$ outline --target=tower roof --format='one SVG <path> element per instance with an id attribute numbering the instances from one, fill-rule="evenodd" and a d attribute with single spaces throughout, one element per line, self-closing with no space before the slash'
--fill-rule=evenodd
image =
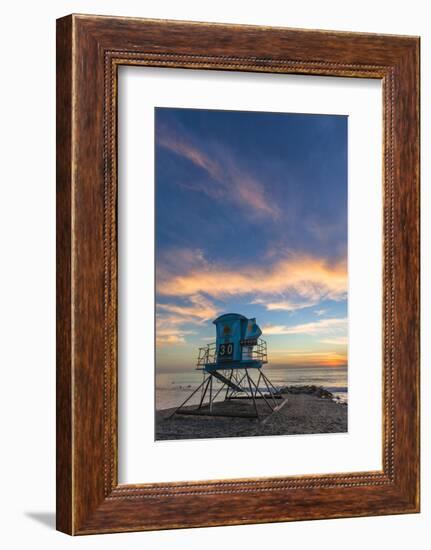
<path id="1" fill-rule="evenodd" d="M 241 314 L 235 313 L 227 313 L 220 316 L 213 321 L 214 324 L 217 324 L 219 321 L 231 319 L 239 319 L 248 320 L 246 317 Z"/>

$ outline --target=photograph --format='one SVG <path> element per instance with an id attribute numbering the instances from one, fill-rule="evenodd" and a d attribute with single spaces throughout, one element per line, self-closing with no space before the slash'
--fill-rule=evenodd
<path id="1" fill-rule="evenodd" d="M 337 433 L 348 432 L 348 116 L 341 114 L 318 114 L 155 107 L 155 342 L 155 440 L 165 440 Z"/>

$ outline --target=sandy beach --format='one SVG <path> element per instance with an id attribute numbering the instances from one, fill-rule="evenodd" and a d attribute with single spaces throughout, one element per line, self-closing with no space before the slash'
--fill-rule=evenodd
<path id="1" fill-rule="evenodd" d="M 156 411 L 156 440 L 198 439 L 205 438 L 281 435 L 339 433 L 347 432 L 347 404 L 338 402 L 331 398 L 331 394 L 318 387 L 316 391 L 292 389 L 292 393 L 287 390 L 282 396 L 288 400 L 280 410 L 267 417 L 266 406 L 262 400 L 258 402 L 259 411 L 265 419 L 262 423 L 256 419 L 215 416 L 197 416 L 182 414 L 177 414 L 169 418 L 174 408 Z M 237 411 L 248 412 L 252 411 L 252 404 L 247 400 L 239 401 L 233 401 L 215 403 L 213 412 L 232 412 Z M 192 406 L 184 409 L 189 410 L 196 408 Z"/>

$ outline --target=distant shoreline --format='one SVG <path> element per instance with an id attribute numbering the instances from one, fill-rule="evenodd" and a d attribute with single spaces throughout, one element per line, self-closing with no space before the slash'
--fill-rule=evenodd
<path id="1" fill-rule="evenodd" d="M 331 392 L 322 387 L 314 386 L 287 386 L 281 388 L 283 396 L 288 400 L 284 407 L 279 411 L 274 413 L 263 423 L 255 419 L 217 416 L 194 416 L 177 414 L 169 418 L 176 407 L 156 411 L 156 440 L 170 440 L 259 436 L 274 435 L 322 434 L 327 433 L 347 433 L 347 415 L 348 407 L 347 403 L 338 403 Z M 214 410 L 222 408 L 230 413 L 235 413 L 239 405 L 233 401 L 216 403 Z M 265 405 L 261 399 L 259 405 L 264 411 Z M 196 407 L 185 407 L 190 410 Z"/>

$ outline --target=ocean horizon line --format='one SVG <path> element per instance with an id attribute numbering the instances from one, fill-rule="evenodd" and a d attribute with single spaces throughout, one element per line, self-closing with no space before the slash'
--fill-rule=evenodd
<path id="1" fill-rule="evenodd" d="M 336 365 L 275 365 L 267 365 L 261 367 L 266 370 L 280 370 L 309 369 L 326 369 L 330 370 L 335 369 L 344 369 L 348 368 L 348 364 Z M 173 374 L 177 373 L 180 374 L 184 374 L 201 370 L 196 368 L 164 369 L 156 366 L 156 374 Z"/>

